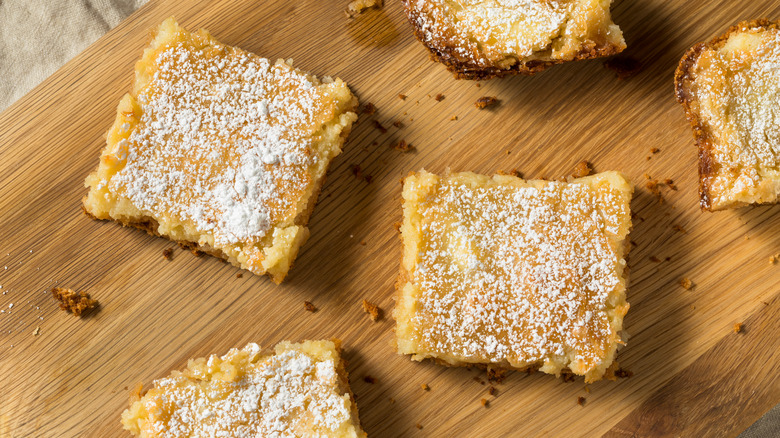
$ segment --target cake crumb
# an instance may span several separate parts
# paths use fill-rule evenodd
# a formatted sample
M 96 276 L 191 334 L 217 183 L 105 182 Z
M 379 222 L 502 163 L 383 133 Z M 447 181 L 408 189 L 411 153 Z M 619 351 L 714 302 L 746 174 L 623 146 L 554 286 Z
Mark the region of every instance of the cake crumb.
M 512 169 L 510 173 L 514 176 L 518 178 L 523 178 L 523 174 L 518 170 L 515 168 L 516 169 Z
M 663 204 L 665 201 L 660 189 L 661 182 L 660 184 L 658 180 L 650 178 L 648 175 L 645 175 L 648 180 L 646 183 L 646 187 L 656 198 L 659 204 Z
M 138 382 L 130 393 L 130 400 L 131 404 L 136 401 L 138 401 L 142 398 L 144 394 L 143 387 L 143 383 L 139 382 L 139 384 Z M 127 387 L 125 387 L 125 390 L 127 390 Z
M 409 152 L 413 150 L 414 150 L 414 146 L 410 144 L 409 144 L 404 140 L 402 139 L 396 144 L 392 146 L 395 149 L 404 152 Z
M 438 102 L 442 101 L 445 97 L 443 94 L 439 93 L 434 97 L 434 101 L 435 100 Z
M 745 332 L 744 331 L 744 324 L 742 323 L 735 323 L 733 327 L 733 331 L 737 334 Z
M 422 390 L 426 391 L 430 391 L 430 387 L 425 383 L 423 383 L 420 385 Z
M 498 383 L 502 383 L 505 378 L 507 374 L 507 370 L 498 368 L 487 368 L 487 377 L 488 381 Z
M 368 313 L 371 320 L 375 322 L 382 318 L 382 309 L 376 305 L 364 299 L 363 298 L 362 305 L 364 312 Z
M 304 309 L 309 312 L 313 312 L 311 313 L 317 312 L 318 309 L 312 303 L 308 301 L 304 301 Z
M 769 263 L 773 265 L 777 263 L 780 259 L 780 253 L 776 254 L 769 257 Z
M 374 120 L 373 122 L 376 129 L 380 131 L 380 133 L 384 134 L 387 133 L 387 128 L 386 128 L 378 121 Z
M 97 307 L 98 303 L 96 300 L 90 298 L 89 294 L 83 291 L 78 292 L 65 288 L 55 287 L 51 289 L 52 295 L 56 300 L 60 301 L 59 307 L 63 310 L 71 313 L 75 316 L 80 316 L 88 311 Z
M 635 58 L 625 56 L 615 57 L 603 62 L 604 67 L 614 72 L 619 80 L 626 80 L 634 76 L 640 72 L 642 68 L 642 64 Z
M 453 115 L 450 119 L 452 121 L 456 121 L 458 120 L 458 116 L 457 115 Z
M 417 429 L 422 430 L 423 428 L 423 426 L 419 423 L 418 422 L 415 426 Z
M 346 13 L 349 17 L 353 17 L 360 14 L 367 9 L 372 8 L 378 9 L 383 7 L 383 0 L 353 0 L 348 4 Z
M 399 120 L 393 122 L 393 126 L 397 128 L 401 128 L 403 127 L 403 123 Z
M 571 176 L 574 178 L 581 178 L 590 175 L 592 172 L 592 165 L 588 161 L 584 160 L 576 165 Z
M 563 381 L 563 382 L 568 383 L 575 381 L 575 376 L 572 372 L 561 372 L 561 377 Z
M 40 326 L 37 326 L 34 330 L 32 334 L 34 335 L 32 336 L 38 336 L 40 333 Z
M 655 256 L 650 256 L 649 259 L 652 262 L 656 263 L 660 263 L 662 261 Z
M 671 179 L 665 179 L 664 182 L 665 185 L 671 189 L 671 190 L 676 191 L 678 190 L 677 186 L 675 185 L 673 180 Z
M 680 286 L 687 290 L 691 290 L 694 286 L 693 282 L 690 279 L 686 278 L 682 278 L 679 282 Z
M 366 383 L 373 384 L 377 383 L 377 379 L 369 375 L 366 375 L 363 379 Z
M 685 233 L 687 232 L 682 226 L 678 225 L 674 225 L 672 228 L 676 231 L 680 232 L 681 233 Z
M 633 377 L 634 373 L 631 371 L 626 369 L 620 368 L 619 368 L 614 372 L 614 376 L 618 378 L 628 378 Z
M 486 398 L 482 398 L 480 401 L 481 405 L 486 408 L 489 407 L 489 403 L 490 403 Z
M 494 106 L 500 102 L 495 96 L 485 96 L 480 98 L 474 103 L 475 107 L 479 109 L 483 109 L 488 108 Z
M 243 273 L 240 273 L 240 272 L 236 274 L 236 278 L 243 278 Z
M 164 250 L 163 251 L 163 256 L 165 260 L 171 261 L 173 257 L 174 249 L 172 248 L 168 248 Z
M 580 406 L 584 406 L 586 401 L 586 398 L 581 396 L 580 395 L 577 399 L 577 404 Z
M 371 103 L 370 102 L 363 104 L 359 110 L 361 114 L 371 115 L 375 114 L 376 110 L 376 107 Z
M 404 100 L 406 100 L 407 96 L 403 94 L 398 94 L 399 99 Z
M 590 393 L 590 389 L 589 386 L 586 385 L 584 388 L 584 390 L 586 393 Z
M 494 396 L 497 394 L 497 390 L 494 386 L 490 385 L 488 389 L 488 394 L 492 396 Z

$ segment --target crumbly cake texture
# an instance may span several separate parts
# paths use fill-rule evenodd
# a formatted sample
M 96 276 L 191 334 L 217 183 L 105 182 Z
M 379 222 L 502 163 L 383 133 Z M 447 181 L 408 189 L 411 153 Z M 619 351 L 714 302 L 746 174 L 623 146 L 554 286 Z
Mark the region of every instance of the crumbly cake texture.
M 242 349 L 231 349 L 226 355 L 190 360 L 186 369 L 172 372 L 170 376 L 156 381 L 151 389 L 122 414 L 122 423 L 128 431 L 143 438 L 215 437 L 298 437 L 307 436 L 350 438 L 366 437 L 359 423 L 357 408 L 340 354 L 338 341 L 306 341 L 298 344 L 283 342 L 275 346 L 275 354 L 263 354 L 258 344 L 250 344 Z
M 511 369 L 539 368 L 543 372 L 559 375 L 567 369 L 591 382 L 601 378 L 613 362 L 622 334 L 623 318 L 630 305 L 626 302 L 628 233 L 631 227 L 630 204 L 633 186 L 618 172 L 606 172 L 565 182 L 523 179 L 507 175 L 485 176 L 467 172 L 439 176 L 423 171 L 411 174 L 404 180 L 402 237 L 403 253 L 395 309 L 397 351 L 419 361 L 428 358 L 449 366 L 481 365 Z
M 87 178 L 88 195 L 84 198 L 85 213 L 98 219 L 112 219 L 226 259 L 256 274 L 269 274 L 277 283 L 282 281 L 309 232 L 306 226 L 331 159 L 337 155 L 356 118 L 357 100 L 341 79 L 318 78 L 291 67 L 291 61 L 272 62 L 236 48 L 223 45 L 204 30 L 192 34 L 179 26 L 174 19 L 167 19 L 157 30 L 137 66 L 133 91 L 122 98 L 97 170 Z
M 677 99 L 683 106 L 694 133 L 699 152 L 700 200 L 701 207 L 706 210 L 719 210 L 752 204 L 777 203 L 780 195 L 780 23 L 766 20 L 739 23 L 708 43 L 701 43 L 691 48 L 680 62 L 675 77 Z
M 569 61 L 594 58 L 616 54 L 625 49 L 626 45 L 619 27 L 612 22 L 610 12 L 611 0 L 466 0 L 455 2 L 447 0 L 404 0 L 405 9 L 416 36 L 430 51 L 433 59 L 442 63 L 459 79 L 485 79 L 513 74 L 535 74 L 553 65 Z

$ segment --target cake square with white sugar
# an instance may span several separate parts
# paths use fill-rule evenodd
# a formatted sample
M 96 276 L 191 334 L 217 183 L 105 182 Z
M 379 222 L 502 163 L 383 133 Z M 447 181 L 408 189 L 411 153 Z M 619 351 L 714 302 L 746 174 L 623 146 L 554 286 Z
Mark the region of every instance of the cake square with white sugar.
M 675 78 L 677 99 L 684 106 L 688 120 L 692 126 L 699 151 L 700 203 L 704 210 L 718 210 L 754 204 L 777 203 L 780 198 L 780 22 L 760 20 L 739 24 L 707 43 L 699 44 L 690 49 L 680 62 Z
M 86 214 L 98 219 L 111 219 L 178 242 L 190 248 L 224 258 L 231 263 L 259 275 L 268 274 L 277 284 L 283 280 L 308 234 L 307 224 L 331 160 L 338 155 L 356 117 L 357 100 L 341 79 L 319 78 L 293 68 L 290 61 L 271 61 L 217 42 L 206 30 L 191 34 L 169 18 L 158 27 L 151 43 L 136 66 L 133 91 L 122 98 L 97 170 L 85 180 L 89 191 L 83 202 Z
M 395 309 L 397 351 L 419 361 L 428 358 L 449 366 L 481 365 L 509 369 L 538 368 L 544 372 L 558 375 L 565 370 L 584 376 L 587 383 L 602 378 L 613 362 L 618 345 L 622 344 L 622 320 L 629 307 L 626 301 L 626 269 L 627 235 L 631 226 L 630 202 L 634 187 L 618 172 L 606 172 L 566 182 L 535 180 L 527 181 L 508 175 L 483 176 L 468 172 L 438 175 L 423 171 L 411 174 L 404 180 L 402 237 L 403 253 Z
M 298 344 L 283 342 L 275 346 L 275 354 L 263 354 L 258 344 L 249 344 L 243 349 L 231 349 L 226 355 L 190 360 L 186 369 L 172 372 L 170 376 L 154 381 L 154 387 L 133 403 L 122 415 L 122 425 L 134 435 L 146 438 L 219 437 L 254 437 L 267 436 L 290 437 L 313 436 L 340 438 L 361 438 L 366 436 L 359 423 L 357 407 L 350 387 L 337 341 L 306 341 Z

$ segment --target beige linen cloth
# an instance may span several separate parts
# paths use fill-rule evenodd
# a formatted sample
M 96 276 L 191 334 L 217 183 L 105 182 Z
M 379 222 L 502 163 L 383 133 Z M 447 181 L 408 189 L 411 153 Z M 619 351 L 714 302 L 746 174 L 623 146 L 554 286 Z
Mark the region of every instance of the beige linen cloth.
M 148 0 L 0 0 L 0 112 L 50 75 L 67 61 L 79 53 Z M 780 404 L 742 434 L 739 438 L 780 438 Z M 713 422 L 730 421 L 726 418 L 712 418 Z

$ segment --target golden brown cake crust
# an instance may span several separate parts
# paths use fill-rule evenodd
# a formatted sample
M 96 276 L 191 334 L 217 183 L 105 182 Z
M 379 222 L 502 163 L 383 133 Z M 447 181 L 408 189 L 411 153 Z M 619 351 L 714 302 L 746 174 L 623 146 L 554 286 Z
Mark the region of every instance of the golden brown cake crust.
M 683 106 L 688 120 L 693 130 L 696 144 L 699 150 L 699 183 L 700 205 L 703 211 L 712 211 L 712 198 L 710 192 L 710 178 L 717 173 L 717 164 L 713 158 L 713 138 L 707 130 L 696 109 L 698 103 L 690 88 L 693 77 L 693 69 L 702 53 L 707 50 L 717 49 L 723 47 L 728 39 L 734 34 L 752 29 L 780 29 L 780 22 L 763 19 L 741 22 L 729 28 L 727 32 L 714 38 L 706 43 L 699 43 L 689 49 L 681 60 L 675 72 L 675 93 L 677 101 Z
M 496 64 L 488 66 L 481 66 L 464 59 L 456 53 L 458 45 L 454 38 L 446 38 L 442 35 L 437 35 L 442 38 L 440 47 L 435 47 L 426 41 L 424 30 L 417 24 L 422 17 L 421 13 L 410 6 L 410 0 L 402 0 L 406 14 L 413 28 L 415 37 L 429 50 L 431 59 L 443 64 L 453 74 L 456 79 L 483 80 L 514 75 L 533 75 L 543 71 L 555 65 L 571 61 L 584 60 L 614 55 L 623 51 L 624 47 L 616 46 L 612 44 L 599 45 L 591 41 L 584 41 L 581 50 L 570 59 L 553 60 L 549 61 L 541 60 L 519 61 L 507 68 L 503 68 Z

